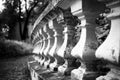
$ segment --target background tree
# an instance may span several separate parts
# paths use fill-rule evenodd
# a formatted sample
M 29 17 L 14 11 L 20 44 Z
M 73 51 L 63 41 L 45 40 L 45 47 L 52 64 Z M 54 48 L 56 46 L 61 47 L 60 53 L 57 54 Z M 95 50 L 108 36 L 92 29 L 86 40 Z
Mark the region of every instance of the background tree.
M 47 5 L 47 2 L 50 0 L 5 0 L 5 4 L 4 2 L 5 9 L 3 11 L 0 15 L 0 22 L 3 23 L 4 23 L 10 26 L 10 29 L 11 35 L 13 31 L 14 33 L 14 30 L 16 23 L 19 23 L 19 29 L 20 35 L 22 40 L 26 40 L 29 36 L 28 35 L 28 28 L 29 28 L 28 24 L 31 23 L 31 20 L 33 24 L 34 22 L 37 17 L 44 9 Z
M 24 40 L 28 38 L 29 37 L 28 34 L 28 25 L 32 19 L 33 22 L 35 22 L 33 20 L 35 20 L 35 16 L 36 16 L 40 15 L 38 13 L 42 12 L 47 4 L 47 0 L 21 0 L 23 1 L 19 0 L 19 18 L 21 21 L 21 16 L 24 20 L 24 25 L 23 29 L 24 28 L 22 33 L 22 29 L 20 29 L 21 36 L 22 40 Z M 23 3 L 25 4 L 22 4 Z M 21 27 L 21 24 L 20 25 Z
M 13 3 L 12 0 L 6 0 L 4 4 L 5 6 L 5 8 L 0 15 L 0 25 L 4 25 L 6 24 L 10 27 L 9 36 L 12 36 L 13 30 L 14 32 L 15 24 L 17 22 L 15 22 L 17 19 L 16 11 L 15 10 L 17 6 L 16 7 L 16 2 Z M 13 4 L 14 4 L 14 5 L 13 6 Z M 3 26 L 0 26 L 1 27 Z

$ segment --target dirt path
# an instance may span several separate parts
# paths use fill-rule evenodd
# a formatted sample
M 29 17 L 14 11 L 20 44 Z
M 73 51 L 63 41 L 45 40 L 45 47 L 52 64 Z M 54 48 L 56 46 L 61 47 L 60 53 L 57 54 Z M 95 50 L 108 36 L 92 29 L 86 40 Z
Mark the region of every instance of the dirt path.
M 0 59 L 0 80 L 30 80 L 29 69 L 28 71 L 27 65 L 27 61 L 33 56 L 24 56 L 26 57 L 21 57 L 17 58 L 19 57 L 7 59 Z

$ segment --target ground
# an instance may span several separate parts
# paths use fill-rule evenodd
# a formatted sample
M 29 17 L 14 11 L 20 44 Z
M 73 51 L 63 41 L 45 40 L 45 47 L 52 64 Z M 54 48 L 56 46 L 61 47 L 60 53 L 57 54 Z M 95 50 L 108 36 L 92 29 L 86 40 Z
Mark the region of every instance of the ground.
M 32 57 L 30 56 L 23 56 L 25 57 L 20 57 L 5 59 L 0 59 L 0 80 L 30 80 L 30 75 L 27 65 L 27 61 Z
M 32 51 L 32 47 L 31 45 L 24 42 L 23 42 L 12 40 L 1 39 L 0 42 L 0 80 L 30 80 L 30 72 L 29 72 L 27 64 L 28 60 L 32 59 L 33 54 L 34 55 L 31 51 Z

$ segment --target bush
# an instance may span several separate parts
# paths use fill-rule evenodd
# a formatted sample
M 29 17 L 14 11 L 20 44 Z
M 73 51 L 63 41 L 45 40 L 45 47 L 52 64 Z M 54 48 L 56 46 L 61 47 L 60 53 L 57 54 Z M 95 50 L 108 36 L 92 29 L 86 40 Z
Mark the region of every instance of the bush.
M 14 57 L 27 55 L 33 54 L 31 53 L 32 49 L 32 46 L 29 44 L 27 44 L 22 42 L 7 40 L 0 40 L 0 57 L 3 58 L 10 57 Z

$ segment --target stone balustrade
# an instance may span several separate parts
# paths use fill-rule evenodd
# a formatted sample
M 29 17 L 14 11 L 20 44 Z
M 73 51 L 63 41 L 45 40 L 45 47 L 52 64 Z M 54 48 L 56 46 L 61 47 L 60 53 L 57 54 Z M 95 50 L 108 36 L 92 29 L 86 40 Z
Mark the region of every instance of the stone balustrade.
M 69 76 L 71 80 L 120 80 L 120 59 L 120 27 L 120 0 L 69 0 L 71 1 L 65 0 L 60 0 L 60 2 L 59 2 L 53 6 L 48 10 L 46 15 L 42 16 L 42 17 L 39 21 L 37 18 L 37 24 L 39 24 L 40 26 L 39 30 L 37 25 L 37 27 L 36 28 L 34 24 L 34 29 L 32 35 L 31 34 L 32 39 L 32 43 L 35 45 L 33 52 L 37 54 L 40 54 L 41 57 L 35 57 L 35 60 L 39 62 L 41 67 L 42 70 L 44 66 L 44 72 L 40 72 L 38 73 L 40 74 L 35 74 L 39 72 L 31 70 L 33 71 L 32 75 L 36 75 L 36 77 L 41 76 L 42 79 L 46 74 L 50 74 L 50 76 L 46 78 L 43 79 L 47 80 L 56 80 L 58 79 L 63 80 L 62 78 L 63 76 L 67 77 Z M 55 79 L 50 78 L 54 76 Z M 45 10 L 49 9 L 48 6 Z M 46 21 L 44 20 L 47 19 Z M 58 75 L 61 74 L 63 75 Z

